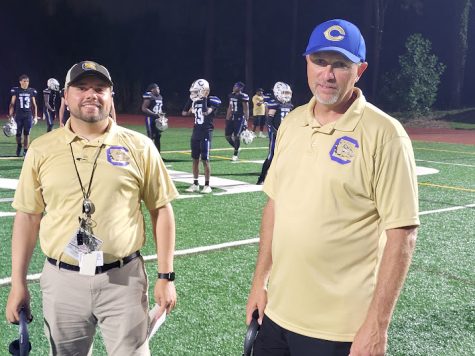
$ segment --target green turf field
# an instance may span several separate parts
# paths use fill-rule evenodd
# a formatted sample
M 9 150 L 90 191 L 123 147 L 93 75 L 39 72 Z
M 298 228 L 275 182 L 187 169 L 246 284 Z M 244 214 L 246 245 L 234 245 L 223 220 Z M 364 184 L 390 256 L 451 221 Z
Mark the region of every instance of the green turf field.
M 437 174 L 419 176 L 421 226 L 413 262 L 390 329 L 388 355 L 445 355 L 474 355 L 475 345 L 475 146 L 419 142 L 414 143 L 417 165 L 438 170 Z M 261 191 L 219 195 L 227 189 L 215 189 L 213 195 L 176 200 L 173 204 L 177 223 L 176 285 L 179 298 L 178 305 L 151 342 L 152 355 L 241 355 L 245 329 L 245 306 L 257 252 L 257 243 L 251 242 L 243 245 L 193 253 L 189 249 L 250 239 L 258 237 L 260 213 L 266 199 Z M 222 131 L 216 130 L 213 142 L 211 186 L 215 177 L 247 183 L 254 187 L 267 151 L 267 139 L 257 139 L 250 145 L 244 147 L 238 163 L 229 162 L 232 152 L 224 139 Z M 162 155 L 171 171 L 191 172 L 191 160 L 188 152 L 191 129 L 170 129 L 162 137 Z M 12 216 L 0 216 L 0 281 L 0 309 L 3 314 L 9 289 L 11 228 L 13 220 Z M 47 341 L 43 335 L 40 291 L 38 282 L 34 277 L 30 287 L 34 320 L 30 325 L 30 335 L 33 346 L 33 355 L 48 355 Z M 15 152 L 14 138 L 6 138 L 3 134 L 0 138 L 0 178 L 18 178 L 23 160 L 11 157 Z M 9 342 L 17 337 L 17 327 L 8 324 L 3 316 L 0 320 L 0 355 L 7 354 Z M 14 212 L 10 205 L 14 191 L 0 187 L 0 213 Z M 41 271 L 44 257 L 37 248 L 28 272 L 33 275 Z M 94 355 L 107 355 L 98 334 Z M 154 253 L 153 243 L 149 240 L 141 253 L 146 256 Z M 44 122 L 33 128 L 32 137 L 45 133 Z M 177 188 L 184 196 L 188 183 L 176 181 Z M 155 263 L 146 263 L 150 275 L 155 275 Z M 144 133 L 143 126 L 130 127 Z

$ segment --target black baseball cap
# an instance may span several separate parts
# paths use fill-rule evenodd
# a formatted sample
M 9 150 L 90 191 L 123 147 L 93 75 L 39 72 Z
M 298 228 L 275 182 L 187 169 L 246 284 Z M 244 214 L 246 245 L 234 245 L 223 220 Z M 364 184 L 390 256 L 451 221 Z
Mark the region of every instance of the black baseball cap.
M 113 87 L 113 83 L 109 71 L 103 66 L 93 61 L 83 61 L 73 65 L 69 70 L 66 77 L 65 83 L 65 87 L 67 87 L 73 83 L 86 76 L 95 76 L 105 80 L 107 82 Z

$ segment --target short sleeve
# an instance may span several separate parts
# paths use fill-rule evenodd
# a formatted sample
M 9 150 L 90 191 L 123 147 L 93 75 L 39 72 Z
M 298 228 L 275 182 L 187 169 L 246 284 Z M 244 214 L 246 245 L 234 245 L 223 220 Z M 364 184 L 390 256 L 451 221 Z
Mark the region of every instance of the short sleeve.
M 20 175 L 18 184 L 12 205 L 14 209 L 22 212 L 34 214 L 41 213 L 45 210 L 45 205 L 42 194 L 42 189 L 36 165 L 37 158 L 36 157 L 34 148 L 30 147 L 24 161 Z
M 175 185 L 171 179 L 163 161 L 158 151 L 151 141 L 145 146 L 143 158 L 144 172 L 144 177 L 142 191 L 142 198 L 148 210 L 153 210 L 163 206 L 175 199 L 178 195 Z
M 419 225 L 418 208 L 418 191 L 416 170 L 413 150 L 409 137 L 396 137 L 384 145 L 375 157 L 375 174 L 374 181 L 375 203 L 382 222 L 383 230 L 401 227 Z

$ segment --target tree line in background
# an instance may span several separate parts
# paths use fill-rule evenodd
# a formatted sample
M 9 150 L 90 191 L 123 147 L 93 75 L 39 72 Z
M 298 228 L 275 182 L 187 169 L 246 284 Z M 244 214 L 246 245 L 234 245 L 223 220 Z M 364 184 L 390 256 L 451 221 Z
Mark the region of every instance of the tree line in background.
M 358 24 L 367 42 L 369 68 L 359 83 L 370 101 L 388 110 L 426 112 L 437 102 L 438 108 L 457 108 L 475 101 L 468 98 L 465 88 L 467 53 L 475 53 L 470 47 L 469 33 L 472 0 L 336 0 L 330 3 L 316 0 L 246 0 L 242 2 L 211 0 L 137 0 L 130 2 L 111 0 L 25 0 L 1 5 L 0 22 L 5 25 L 0 38 L 7 49 L 0 60 L 0 85 L 11 86 L 22 71 L 31 75 L 33 85 L 41 92 L 38 82 L 46 83 L 47 77 L 57 77 L 62 82 L 65 71 L 77 60 L 92 59 L 106 65 L 113 72 L 118 112 L 139 112 L 142 91 L 152 82 L 160 83 L 169 113 L 180 112 L 192 80 L 203 77 L 209 80 L 214 94 L 222 96 L 231 91 L 232 83 L 241 79 L 247 84 L 246 91 L 251 95 L 257 87 L 271 88 L 278 79 L 293 85 L 295 103 L 302 104 L 309 96 L 301 54 L 313 25 L 332 17 L 342 17 Z M 8 91 L 1 88 L 0 99 L 3 107 L 8 100 Z M 40 23 L 34 30 L 28 25 L 34 21 Z M 411 26 L 406 25 L 406 18 L 412 19 Z M 473 80 L 467 84 L 474 89 Z M 442 31 L 433 31 L 438 25 Z
M 372 78 L 370 92 L 373 101 L 381 104 L 391 110 L 400 111 L 410 111 L 417 115 L 427 113 L 436 101 L 441 77 L 447 66 L 439 62 L 437 56 L 431 53 L 431 42 L 420 34 L 412 34 L 407 40 L 405 45 L 407 52 L 399 56 L 399 68 L 388 73 L 380 74 L 380 62 L 388 5 L 398 2 L 394 0 L 364 0 L 365 12 L 365 38 L 370 40 L 372 50 L 367 55 L 372 67 Z M 468 44 L 468 26 L 472 0 L 452 0 L 449 12 L 453 15 L 452 28 L 447 29 L 453 33 L 451 71 L 449 78 L 450 95 L 449 108 L 460 108 L 464 82 Z M 246 82 L 252 85 L 253 81 L 252 42 L 253 9 L 251 0 L 246 0 Z M 299 0 L 291 0 L 292 16 L 291 54 L 295 53 L 297 27 L 299 19 Z M 428 0 L 400 0 L 400 6 L 408 11 L 414 11 L 420 14 L 424 11 L 424 5 L 431 6 Z M 291 68 L 295 69 L 295 57 L 291 56 Z M 208 0 L 208 7 L 212 8 L 216 0 Z M 207 36 L 212 35 L 212 30 L 207 29 Z M 292 71 L 291 77 L 295 82 L 295 72 Z

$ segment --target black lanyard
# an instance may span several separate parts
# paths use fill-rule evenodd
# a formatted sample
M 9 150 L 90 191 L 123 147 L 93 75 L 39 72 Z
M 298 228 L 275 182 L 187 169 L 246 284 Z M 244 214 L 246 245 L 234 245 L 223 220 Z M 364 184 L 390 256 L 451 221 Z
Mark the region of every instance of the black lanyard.
M 101 151 L 104 146 L 104 144 L 101 145 L 98 150 L 96 156 L 94 160 L 93 166 L 89 183 L 87 192 L 86 192 L 82 183 L 81 177 L 80 177 L 76 163 L 76 159 L 73 152 L 72 145 L 70 142 L 70 147 L 71 153 L 73 160 L 74 165 L 77 175 L 81 188 L 83 195 L 84 201 L 88 200 L 90 195 L 91 191 L 92 182 L 96 167 L 97 167 L 97 162 L 99 155 Z

